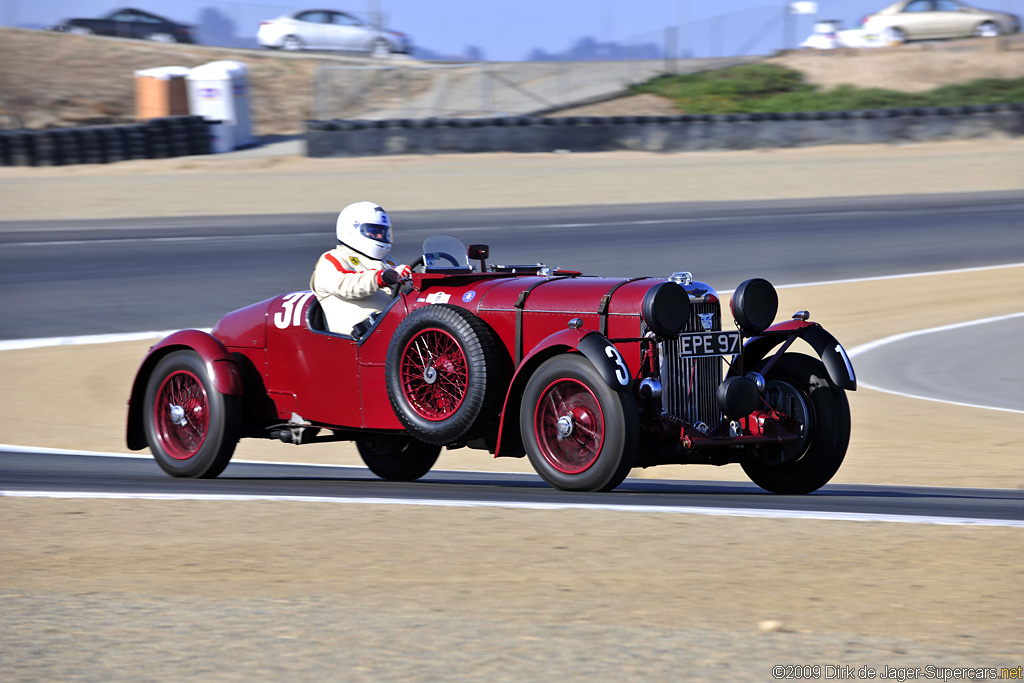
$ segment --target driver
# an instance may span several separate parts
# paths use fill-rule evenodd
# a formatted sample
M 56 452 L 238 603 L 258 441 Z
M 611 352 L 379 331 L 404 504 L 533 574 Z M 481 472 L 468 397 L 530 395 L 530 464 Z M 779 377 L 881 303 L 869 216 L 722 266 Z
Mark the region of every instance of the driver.
M 409 276 L 411 269 L 406 265 L 393 266 L 383 262 L 391 247 L 391 223 L 384 209 L 376 203 L 365 201 L 351 204 L 340 212 L 336 224 L 338 246 L 322 255 L 316 265 L 310 281 L 310 289 L 315 293 L 324 311 L 327 328 L 332 332 L 352 335 L 353 327 L 373 313 L 381 311 L 391 300 L 392 296 L 386 288 L 395 285 Z

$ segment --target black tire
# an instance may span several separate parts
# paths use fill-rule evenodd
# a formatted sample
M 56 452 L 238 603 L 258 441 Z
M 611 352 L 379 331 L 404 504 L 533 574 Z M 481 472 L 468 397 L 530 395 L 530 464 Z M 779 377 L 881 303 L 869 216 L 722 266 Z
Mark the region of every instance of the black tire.
M 394 436 L 380 436 L 356 440 L 357 448 L 366 466 L 377 476 L 388 481 L 413 481 L 423 477 L 432 467 L 440 454 L 441 446 L 428 444 L 408 436 L 398 435 Z
M 521 436 L 528 456 L 535 470 L 550 485 L 561 490 L 582 491 L 610 491 L 625 479 L 635 462 L 638 437 L 638 413 L 631 393 L 612 391 L 589 360 L 579 354 L 562 354 L 545 361 L 530 378 L 523 395 L 520 413 Z
M 1002 31 L 1000 27 L 996 22 L 986 21 L 978 25 L 975 30 L 975 36 L 980 37 L 997 37 L 1001 35 Z
M 391 56 L 391 48 L 389 43 L 384 38 L 378 38 L 372 43 L 370 51 L 370 56 L 374 58 L 386 58 Z
M 905 31 L 897 27 L 888 27 L 886 30 L 890 44 L 903 44 L 907 42 L 907 35 Z
M 768 491 L 780 494 L 806 494 L 819 489 L 833 477 L 843 462 L 850 438 L 851 422 L 849 405 L 845 392 L 833 383 L 820 360 L 803 354 L 785 353 L 772 367 L 766 377 L 765 399 L 775 409 L 801 423 L 802 438 L 797 442 L 774 448 L 762 448 L 750 459 L 741 464 L 745 472 L 755 484 Z
M 430 444 L 448 445 L 479 433 L 497 413 L 503 374 L 502 365 L 490 328 L 476 316 L 462 308 L 444 304 L 422 307 L 409 315 L 398 327 L 390 343 L 385 366 L 385 377 L 389 398 L 398 418 L 412 436 Z
M 298 37 L 293 35 L 289 35 L 282 40 L 281 49 L 285 51 L 301 51 L 305 49 L 305 43 Z
M 222 394 L 215 389 L 206 369 L 206 365 L 196 352 L 189 350 L 170 353 L 158 362 L 148 380 L 143 401 L 143 421 L 146 439 L 157 463 L 164 471 L 174 477 L 213 478 L 219 475 L 229 463 L 238 440 L 240 429 L 240 405 L 237 397 Z

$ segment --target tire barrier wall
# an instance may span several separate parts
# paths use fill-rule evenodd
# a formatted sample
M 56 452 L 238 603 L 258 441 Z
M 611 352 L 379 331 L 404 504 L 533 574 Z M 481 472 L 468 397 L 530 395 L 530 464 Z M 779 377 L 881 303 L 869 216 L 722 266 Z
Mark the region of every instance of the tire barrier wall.
M 211 153 L 210 122 L 199 116 L 178 116 L 151 119 L 143 123 L 133 125 L 0 131 L 0 166 L 49 166 L 104 163 L 136 159 L 152 159 Z
M 1024 103 L 1012 104 L 848 111 L 753 114 L 535 118 L 523 117 L 460 119 L 342 120 L 306 122 L 307 155 L 311 157 L 334 157 L 431 153 L 590 151 L 632 150 L 661 152 L 791 147 L 840 144 L 891 143 L 1024 135 Z

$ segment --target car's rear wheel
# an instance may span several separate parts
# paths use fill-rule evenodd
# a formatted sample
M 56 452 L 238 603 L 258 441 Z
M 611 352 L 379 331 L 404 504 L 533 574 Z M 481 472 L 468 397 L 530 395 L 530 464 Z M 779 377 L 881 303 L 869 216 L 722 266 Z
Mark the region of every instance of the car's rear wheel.
M 178 42 L 176 38 L 173 34 L 165 32 L 155 32 L 147 35 L 147 40 L 163 43 L 174 43 Z
M 850 438 L 851 422 L 849 406 L 845 391 L 832 382 L 824 365 L 817 358 L 795 353 L 784 353 L 773 365 L 765 377 L 766 383 L 763 398 L 772 409 L 782 414 L 792 427 L 799 431 L 799 440 L 779 447 L 763 448 L 741 466 L 754 483 L 768 491 L 781 494 L 804 494 L 817 490 L 833 477 L 843 462 Z M 766 360 L 759 367 L 764 367 Z
M 439 303 L 416 310 L 399 325 L 390 343 L 385 366 L 385 377 L 389 398 L 398 418 L 409 432 L 418 439 L 436 445 L 450 444 L 477 433 L 497 411 L 503 365 L 490 329 L 476 316 L 462 308 Z
M 545 361 L 530 378 L 523 395 L 520 413 L 520 428 L 523 442 L 532 465 L 541 477 L 554 488 L 578 491 L 609 491 L 619 485 L 627 475 L 635 462 L 637 444 L 638 420 L 635 402 L 628 392 L 616 392 L 607 385 L 597 370 L 585 357 L 575 354 L 563 354 Z
M 883 30 L 883 38 L 885 43 L 892 45 L 904 44 L 907 40 L 906 33 L 901 29 L 897 27 L 889 27 Z
M 374 41 L 374 42 L 371 48 L 371 56 L 375 58 L 385 58 L 390 56 L 391 52 L 390 44 L 386 40 L 381 38 Z
M 1001 33 L 1000 27 L 995 22 L 987 21 L 978 25 L 975 31 L 975 35 L 979 37 L 998 37 Z
M 94 35 L 94 31 L 87 27 L 79 27 L 71 27 L 67 32 L 74 35 Z
M 284 51 L 302 51 L 305 47 L 304 42 L 298 36 L 290 35 L 284 38 L 281 46 Z
M 356 439 L 357 448 L 366 466 L 376 475 L 382 479 L 390 481 L 414 481 L 424 476 L 431 469 L 438 457 L 442 447 L 423 442 L 411 437 L 402 435 L 382 435 L 363 439 Z
M 143 405 L 145 436 L 156 461 L 166 473 L 176 477 L 213 478 L 219 475 L 229 463 L 238 440 L 240 431 L 240 408 L 237 397 L 222 394 L 216 390 L 203 361 L 193 350 L 171 352 L 157 363 L 147 383 Z

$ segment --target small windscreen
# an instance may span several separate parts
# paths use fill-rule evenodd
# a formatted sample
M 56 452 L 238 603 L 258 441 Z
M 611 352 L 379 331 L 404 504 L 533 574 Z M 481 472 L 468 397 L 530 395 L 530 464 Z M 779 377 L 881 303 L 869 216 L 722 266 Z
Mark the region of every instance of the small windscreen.
M 425 241 L 423 247 L 424 262 L 425 268 L 429 271 L 456 269 L 462 270 L 470 268 L 466 245 L 462 241 L 452 235 L 435 235 Z

